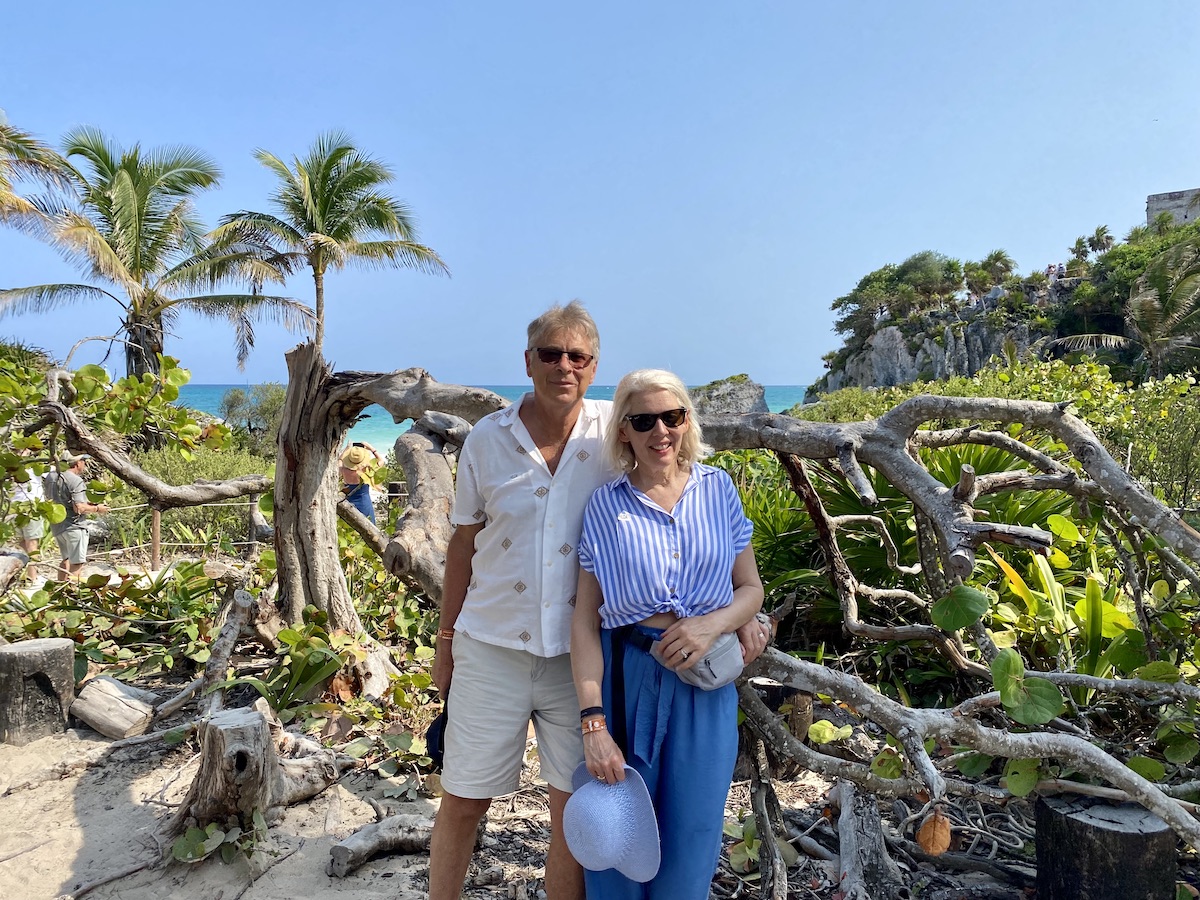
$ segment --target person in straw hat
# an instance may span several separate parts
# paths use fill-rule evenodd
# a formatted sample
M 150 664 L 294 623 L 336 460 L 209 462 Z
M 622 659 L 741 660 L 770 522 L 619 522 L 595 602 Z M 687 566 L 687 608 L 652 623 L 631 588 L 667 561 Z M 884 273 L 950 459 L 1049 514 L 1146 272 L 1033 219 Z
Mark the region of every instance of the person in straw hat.
M 370 478 L 365 478 L 369 470 L 381 465 L 383 461 L 379 453 L 368 442 L 355 442 L 342 453 L 339 462 L 339 474 L 344 484 L 343 488 L 344 498 L 356 508 L 374 524 L 376 521 L 373 503 L 370 492 Z

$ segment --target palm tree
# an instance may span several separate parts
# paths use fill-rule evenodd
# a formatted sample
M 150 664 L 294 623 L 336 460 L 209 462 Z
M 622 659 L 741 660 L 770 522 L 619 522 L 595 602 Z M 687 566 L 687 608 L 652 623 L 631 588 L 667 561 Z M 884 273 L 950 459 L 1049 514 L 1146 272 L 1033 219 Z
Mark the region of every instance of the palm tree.
M 1114 244 L 1114 239 L 1108 227 L 1103 225 L 1097 227 L 1093 234 L 1086 239 L 1087 246 L 1091 252 L 1098 254 L 1104 253 L 1111 249 Z
M 123 317 L 118 336 L 124 338 L 127 374 L 158 373 L 165 332 L 183 310 L 230 322 L 235 327 L 237 359 L 241 367 L 254 344 L 254 319 L 266 316 L 292 329 L 307 326 L 312 314 L 306 306 L 290 298 L 261 294 L 261 285 L 267 281 L 283 282 L 281 271 L 259 258 L 255 248 L 233 242 L 221 247 L 205 243 L 205 230 L 194 214 L 191 196 L 216 184 L 220 173 L 211 159 L 188 147 L 167 148 L 144 153 L 138 144 L 125 151 L 94 129 L 82 128 L 65 136 L 66 160 L 82 160 L 82 167 L 68 166 L 66 176 L 74 196 L 68 201 L 45 202 L 39 231 L 71 262 L 79 265 L 92 280 L 104 283 L 55 283 L 0 290 L 0 316 L 42 312 L 84 301 L 106 299 L 119 305 Z M 232 279 L 250 282 L 251 293 L 207 293 Z
M 1142 349 L 1152 377 L 1161 378 L 1171 357 L 1200 348 L 1200 238 L 1194 238 L 1171 246 L 1153 260 L 1135 284 L 1126 311 L 1127 326 Z
M 1141 347 L 1139 361 L 1145 363 L 1152 378 L 1162 378 L 1172 358 L 1200 349 L 1200 238 L 1193 238 L 1170 247 L 1154 258 L 1134 285 L 1125 312 L 1126 334 L 1079 334 L 1057 339 L 1047 346 L 1062 346 L 1069 350 L 1094 349 L 1122 349 L 1133 346 Z
M 291 166 L 266 150 L 256 150 L 256 158 L 278 177 L 278 186 L 270 201 L 278 214 L 244 211 L 224 218 L 215 234 L 217 240 L 259 245 L 273 254 L 274 261 L 289 272 L 305 266 L 311 271 L 315 290 L 315 344 L 319 355 L 323 342 L 325 318 L 324 276 L 330 268 L 340 269 L 352 263 L 368 266 L 390 265 L 437 273 L 448 271 L 434 250 L 417 242 L 416 228 L 405 205 L 382 191 L 394 176 L 386 166 L 362 153 L 342 132 L 329 132 L 318 137 L 304 159 L 294 158 Z
M 963 268 L 965 286 L 970 295 L 977 298 L 983 296 L 993 284 L 990 274 L 984 268 L 981 263 L 973 262 L 966 262 Z
M 1015 262 L 1009 254 L 1001 248 L 989 253 L 979 264 L 991 280 L 991 285 L 999 285 L 1015 271 Z
M 64 183 L 64 175 L 68 167 L 66 161 L 48 146 L 31 135 L 8 124 L 0 111 L 0 222 L 20 225 L 29 217 L 36 217 L 39 210 L 34 202 L 18 194 L 13 182 L 24 178 L 31 178 L 44 183 L 60 185 Z
M 1137 244 L 1151 237 L 1151 231 L 1148 225 L 1136 225 L 1130 229 L 1125 238 L 1125 243 L 1130 244 Z

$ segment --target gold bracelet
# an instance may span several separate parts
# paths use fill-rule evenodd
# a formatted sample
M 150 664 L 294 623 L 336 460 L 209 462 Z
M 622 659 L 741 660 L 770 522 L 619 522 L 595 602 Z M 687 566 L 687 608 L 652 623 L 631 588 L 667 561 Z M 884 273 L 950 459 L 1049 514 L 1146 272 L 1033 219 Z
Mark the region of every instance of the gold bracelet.
M 606 720 L 604 716 L 597 716 L 588 719 L 583 722 L 581 726 L 581 732 L 585 735 L 606 729 Z
M 456 631 L 452 628 L 438 628 L 437 637 L 441 639 L 453 640 Z

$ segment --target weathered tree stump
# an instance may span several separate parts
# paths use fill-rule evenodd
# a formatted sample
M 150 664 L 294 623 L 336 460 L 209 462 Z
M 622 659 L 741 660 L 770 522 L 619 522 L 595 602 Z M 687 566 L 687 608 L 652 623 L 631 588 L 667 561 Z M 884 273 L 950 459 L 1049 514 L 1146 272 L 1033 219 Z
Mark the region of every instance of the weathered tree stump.
M 1115 804 L 1110 801 L 1086 797 L 1042 797 L 1036 806 L 1037 897 L 1041 900 L 1174 900 L 1177 873 L 1176 836 L 1160 818 L 1138 805 L 1130 803 Z
M 179 834 L 191 824 L 227 823 L 235 822 L 245 829 L 252 829 L 254 813 L 259 810 L 268 824 L 278 818 L 286 806 L 310 798 L 337 781 L 353 761 L 304 738 L 282 732 L 275 738 L 264 714 L 252 707 L 218 711 L 199 727 L 201 750 L 200 765 L 186 797 L 169 826 L 169 832 Z
M 861 793 L 852 782 L 840 779 L 834 791 L 840 810 L 837 827 L 839 843 L 839 886 L 846 900 L 896 900 L 905 894 L 904 882 L 899 868 L 887 851 L 878 804 L 875 797 Z
M 20 746 L 43 737 L 64 732 L 66 728 L 68 713 L 74 698 L 74 642 L 64 638 L 42 638 L 0 646 L 0 741 Z
M 89 680 L 83 687 L 69 710 L 72 715 L 106 737 L 120 739 L 145 733 L 154 717 L 154 707 L 160 698 L 154 693 L 138 689 L 108 676 L 99 676 Z

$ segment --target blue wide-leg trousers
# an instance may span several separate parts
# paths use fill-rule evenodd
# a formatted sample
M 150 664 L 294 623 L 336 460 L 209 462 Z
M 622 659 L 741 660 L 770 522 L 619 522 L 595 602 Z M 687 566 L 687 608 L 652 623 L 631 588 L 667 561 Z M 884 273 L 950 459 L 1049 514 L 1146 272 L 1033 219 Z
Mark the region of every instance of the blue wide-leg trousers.
M 733 683 L 711 692 L 687 685 L 645 651 L 626 644 L 624 651 L 624 671 L 627 741 L 626 760 L 645 780 L 657 814 L 662 862 L 657 876 L 645 885 L 626 878 L 614 869 L 585 873 L 588 900 L 707 900 L 720 853 L 725 804 L 737 755 L 737 693 Z M 612 730 L 612 639 L 610 630 L 601 630 L 605 669 L 603 691 L 604 705 Z M 656 637 L 659 630 L 641 629 Z

